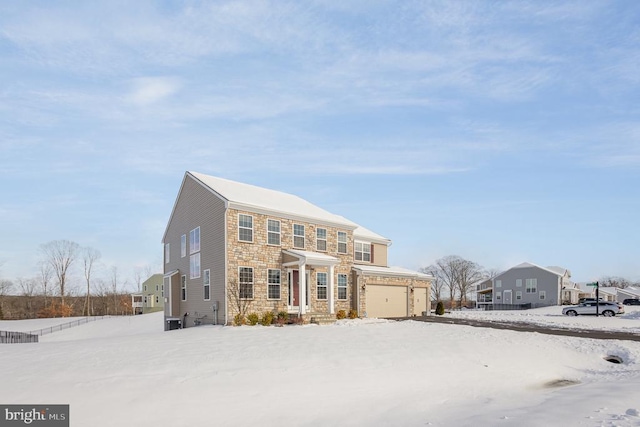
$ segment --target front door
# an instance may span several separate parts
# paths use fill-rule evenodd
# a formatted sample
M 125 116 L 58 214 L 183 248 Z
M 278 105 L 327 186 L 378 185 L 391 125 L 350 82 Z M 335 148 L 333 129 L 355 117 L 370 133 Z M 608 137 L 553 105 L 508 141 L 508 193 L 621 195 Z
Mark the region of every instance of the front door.
M 290 305 L 295 306 L 299 306 L 299 271 L 295 269 L 292 273 L 292 291 L 291 293 L 292 297 L 292 301 Z
M 299 307 L 300 299 L 300 291 L 299 274 L 299 270 L 292 270 L 289 274 L 289 306 L 294 307 Z M 305 301 L 307 308 L 309 305 L 310 284 L 309 281 L 310 279 L 308 271 L 306 274 L 306 296 Z
M 504 304 L 512 304 L 512 290 L 506 290 L 503 292 Z

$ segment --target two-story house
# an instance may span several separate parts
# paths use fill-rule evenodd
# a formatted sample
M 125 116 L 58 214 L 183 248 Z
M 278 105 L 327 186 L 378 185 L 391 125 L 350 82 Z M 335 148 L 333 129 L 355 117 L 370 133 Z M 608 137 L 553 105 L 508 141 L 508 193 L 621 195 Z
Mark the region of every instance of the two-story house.
M 250 305 L 248 311 L 257 313 L 286 311 L 308 321 L 316 314 L 334 315 L 338 310 L 355 310 L 363 317 L 398 317 L 419 315 L 430 310 L 430 276 L 402 268 L 387 266 L 387 254 L 391 241 L 341 216 L 333 214 L 294 195 L 193 172 L 186 172 L 163 238 L 164 254 L 165 328 L 179 321 L 183 327 L 205 323 L 230 324 L 242 306 Z
M 561 267 L 542 267 L 526 262 L 509 269 L 495 276 L 480 283 L 477 289 L 477 307 L 488 309 L 504 309 L 520 307 L 538 307 L 556 305 L 560 305 L 564 303 L 573 304 L 578 302 L 580 290 L 571 280 L 571 274 L 569 270 Z

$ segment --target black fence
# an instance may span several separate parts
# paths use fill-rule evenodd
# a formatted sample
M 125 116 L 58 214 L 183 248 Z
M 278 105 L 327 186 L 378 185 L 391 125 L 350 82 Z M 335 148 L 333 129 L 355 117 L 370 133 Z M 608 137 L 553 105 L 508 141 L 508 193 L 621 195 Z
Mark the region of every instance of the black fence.
M 527 303 L 525 304 L 488 304 L 484 306 L 484 310 L 488 311 L 497 310 L 527 310 L 532 308 L 532 303 Z
M 7 331 L 0 331 L 0 343 L 38 343 L 38 335 L 30 334 L 30 333 Z
M 93 316 L 82 318 L 69 322 L 37 330 L 29 331 L 29 334 L 38 335 L 40 336 L 70 328 L 84 324 L 90 322 L 107 318 L 112 316 Z

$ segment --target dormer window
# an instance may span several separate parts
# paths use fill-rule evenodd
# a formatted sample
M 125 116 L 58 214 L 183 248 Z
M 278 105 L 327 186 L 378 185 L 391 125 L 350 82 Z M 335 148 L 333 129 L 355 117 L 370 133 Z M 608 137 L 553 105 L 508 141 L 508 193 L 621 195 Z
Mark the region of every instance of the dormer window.
M 355 242 L 355 261 L 371 262 L 371 244 L 367 243 L 359 242 Z

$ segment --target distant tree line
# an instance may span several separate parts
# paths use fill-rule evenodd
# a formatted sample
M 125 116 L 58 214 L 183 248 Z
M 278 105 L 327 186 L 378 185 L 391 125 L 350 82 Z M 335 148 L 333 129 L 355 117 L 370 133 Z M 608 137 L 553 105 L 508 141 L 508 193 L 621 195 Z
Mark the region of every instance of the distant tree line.
M 54 317 L 132 314 L 130 293 L 125 289 L 130 286 L 128 281 L 122 278 L 116 266 L 106 267 L 100 264 L 101 255 L 99 251 L 90 247 L 82 247 L 77 243 L 67 240 L 55 240 L 41 245 L 39 251 L 40 256 L 36 268 L 36 274 L 31 277 L 19 277 L 13 280 L 0 279 L 0 319 L 20 319 L 40 317 Z M 151 267 L 134 269 L 134 281 L 137 291 L 140 291 L 141 282 L 153 274 Z M 102 273 L 101 277 L 96 277 L 96 269 Z

